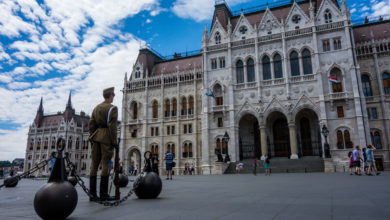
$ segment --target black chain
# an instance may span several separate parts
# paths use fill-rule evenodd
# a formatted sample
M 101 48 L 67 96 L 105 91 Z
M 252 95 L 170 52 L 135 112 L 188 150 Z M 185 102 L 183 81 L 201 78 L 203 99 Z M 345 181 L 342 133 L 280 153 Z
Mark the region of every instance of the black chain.
M 75 177 L 78 183 L 82 188 L 85 193 L 90 197 L 88 198 L 94 198 L 94 197 L 90 192 L 90 191 L 85 185 L 85 183 L 81 178 L 76 172 L 76 168 L 74 164 L 69 160 L 68 155 L 67 153 L 64 157 L 67 163 L 71 168 L 71 169 L 74 173 L 74 177 Z M 122 198 L 122 199 L 114 201 L 106 201 L 94 200 L 92 201 L 105 206 L 117 206 L 128 199 L 133 193 L 134 192 L 134 188 L 127 193 L 127 195 Z

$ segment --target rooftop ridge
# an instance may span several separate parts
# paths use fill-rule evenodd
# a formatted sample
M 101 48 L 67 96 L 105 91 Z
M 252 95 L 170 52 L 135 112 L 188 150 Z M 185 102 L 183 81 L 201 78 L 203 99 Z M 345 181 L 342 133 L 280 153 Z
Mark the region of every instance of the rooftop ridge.
M 261 11 L 266 10 L 267 7 L 271 9 L 275 8 L 280 7 L 286 6 L 291 4 L 294 2 L 291 0 L 283 0 L 279 1 L 273 2 L 250 7 L 238 10 L 233 11 L 231 12 L 233 16 L 238 16 L 242 13 L 247 14 Z M 309 1 L 310 0 L 294 0 L 298 3 Z

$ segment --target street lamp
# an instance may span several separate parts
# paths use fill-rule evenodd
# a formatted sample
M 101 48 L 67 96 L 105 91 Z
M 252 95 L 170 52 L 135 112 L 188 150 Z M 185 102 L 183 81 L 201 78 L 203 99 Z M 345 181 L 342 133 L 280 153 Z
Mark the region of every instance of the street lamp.
M 230 139 L 229 135 L 228 134 L 226 130 L 225 133 L 222 139 L 226 144 L 226 154 L 224 162 L 226 162 L 230 161 L 229 153 L 228 148 L 228 143 Z
M 325 156 L 326 158 L 330 158 L 331 157 L 330 152 L 330 150 L 329 145 L 327 141 L 327 137 L 329 133 L 329 131 L 326 126 L 325 123 L 322 128 L 321 134 L 322 133 L 324 135 L 325 141 L 324 146 Z

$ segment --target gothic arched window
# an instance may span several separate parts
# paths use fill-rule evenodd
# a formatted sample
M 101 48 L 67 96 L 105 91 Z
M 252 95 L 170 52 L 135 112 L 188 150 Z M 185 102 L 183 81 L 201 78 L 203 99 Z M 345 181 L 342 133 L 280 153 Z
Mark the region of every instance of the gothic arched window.
M 270 80 L 271 78 L 271 71 L 270 60 L 268 56 L 264 56 L 262 59 L 263 73 L 263 80 Z
M 177 114 L 177 102 L 176 98 L 173 98 L 172 103 L 172 116 L 176 116 Z
M 221 148 L 221 142 L 219 138 L 216 140 L 216 143 L 215 154 L 217 154 L 217 155 L 222 153 Z
M 390 74 L 388 72 L 384 72 L 382 76 L 383 84 L 384 91 L 386 95 L 390 95 Z
M 331 23 L 332 21 L 332 15 L 329 9 L 326 9 L 324 14 L 325 22 L 326 23 Z
M 331 71 L 330 75 L 331 77 L 332 89 L 333 93 L 343 92 L 342 81 L 342 75 L 341 70 L 337 68 L 333 68 Z
M 337 148 L 340 149 L 344 149 L 344 140 L 342 131 L 338 130 L 337 133 Z
M 187 158 L 188 156 L 188 144 L 186 143 L 184 143 L 183 149 L 184 147 L 183 152 L 183 158 Z
M 222 88 L 220 84 L 216 84 L 213 89 L 213 94 L 215 98 L 215 103 L 217 106 L 222 105 L 223 105 L 223 95 Z
M 188 112 L 190 115 L 194 114 L 194 99 L 191 95 L 189 98 L 189 107 Z
M 247 81 L 250 82 L 254 82 L 255 80 L 255 73 L 254 60 L 250 58 L 247 61 Z
M 168 98 L 165 102 L 165 117 L 169 117 L 170 115 L 170 110 L 171 112 L 170 107 L 170 101 Z
M 344 132 L 344 136 L 345 144 L 346 148 L 353 148 L 353 142 L 351 140 L 350 134 L 348 130 L 345 130 Z
M 79 149 L 80 145 L 80 141 L 78 137 L 76 140 L 76 150 Z
M 158 103 L 156 99 L 153 103 L 153 118 L 158 118 Z
M 312 71 L 311 54 L 309 50 L 308 49 L 304 49 L 306 50 L 303 50 L 302 55 L 303 67 L 304 71 L 304 75 L 312 74 L 313 73 Z
M 152 155 L 156 155 L 158 158 L 159 152 L 158 145 L 152 145 L 151 147 L 151 151 Z
M 216 32 L 215 37 L 215 44 L 220 44 L 221 42 L 221 36 L 219 32 Z
M 137 119 L 138 117 L 138 107 L 137 102 L 133 102 L 132 105 L 133 103 L 132 108 L 133 111 L 131 112 L 133 112 L 132 119 Z
M 281 60 L 281 56 L 278 54 L 276 54 L 273 59 L 274 69 L 274 75 L 275 79 L 282 78 L 283 76 L 282 64 Z
M 381 137 L 380 133 L 377 131 L 374 133 L 374 144 L 377 149 L 381 149 L 382 148 Z
M 175 144 L 171 143 L 167 145 L 167 151 L 168 151 L 173 154 L 175 154 Z
M 294 51 L 290 53 L 290 58 L 291 74 L 293 76 L 298 76 L 300 75 L 299 62 L 299 57 L 297 52 Z
M 44 149 L 47 149 L 48 147 L 48 138 L 45 138 L 44 147 Z
M 238 85 L 240 83 L 244 83 L 244 71 L 243 62 L 240 60 L 239 59 L 236 63 L 236 73 L 237 81 Z
M 364 96 L 372 96 L 372 92 L 371 87 L 370 79 L 368 75 L 362 75 L 361 79 L 362 81 L 362 85 Z
M 181 101 L 181 115 L 186 115 L 187 113 L 187 101 L 186 97 L 183 97 Z
M 53 138 L 51 144 L 51 149 L 55 149 L 56 142 L 55 138 Z

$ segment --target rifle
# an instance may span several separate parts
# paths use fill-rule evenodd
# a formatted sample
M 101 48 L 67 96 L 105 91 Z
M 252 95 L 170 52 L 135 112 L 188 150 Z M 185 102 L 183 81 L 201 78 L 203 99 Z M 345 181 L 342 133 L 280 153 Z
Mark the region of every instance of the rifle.
M 116 200 L 120 200 L 119 180 L 119 170 L 120 172 L 119 163 L 119 159 L 120 161 L 119 154 L 119 150 L 120 138 L 118 138 L 118 145 L 119 146 L 115 147 L 115 169 L 114 167 L 115 175 L 114 181 L 115 187 L 115 198 Z

